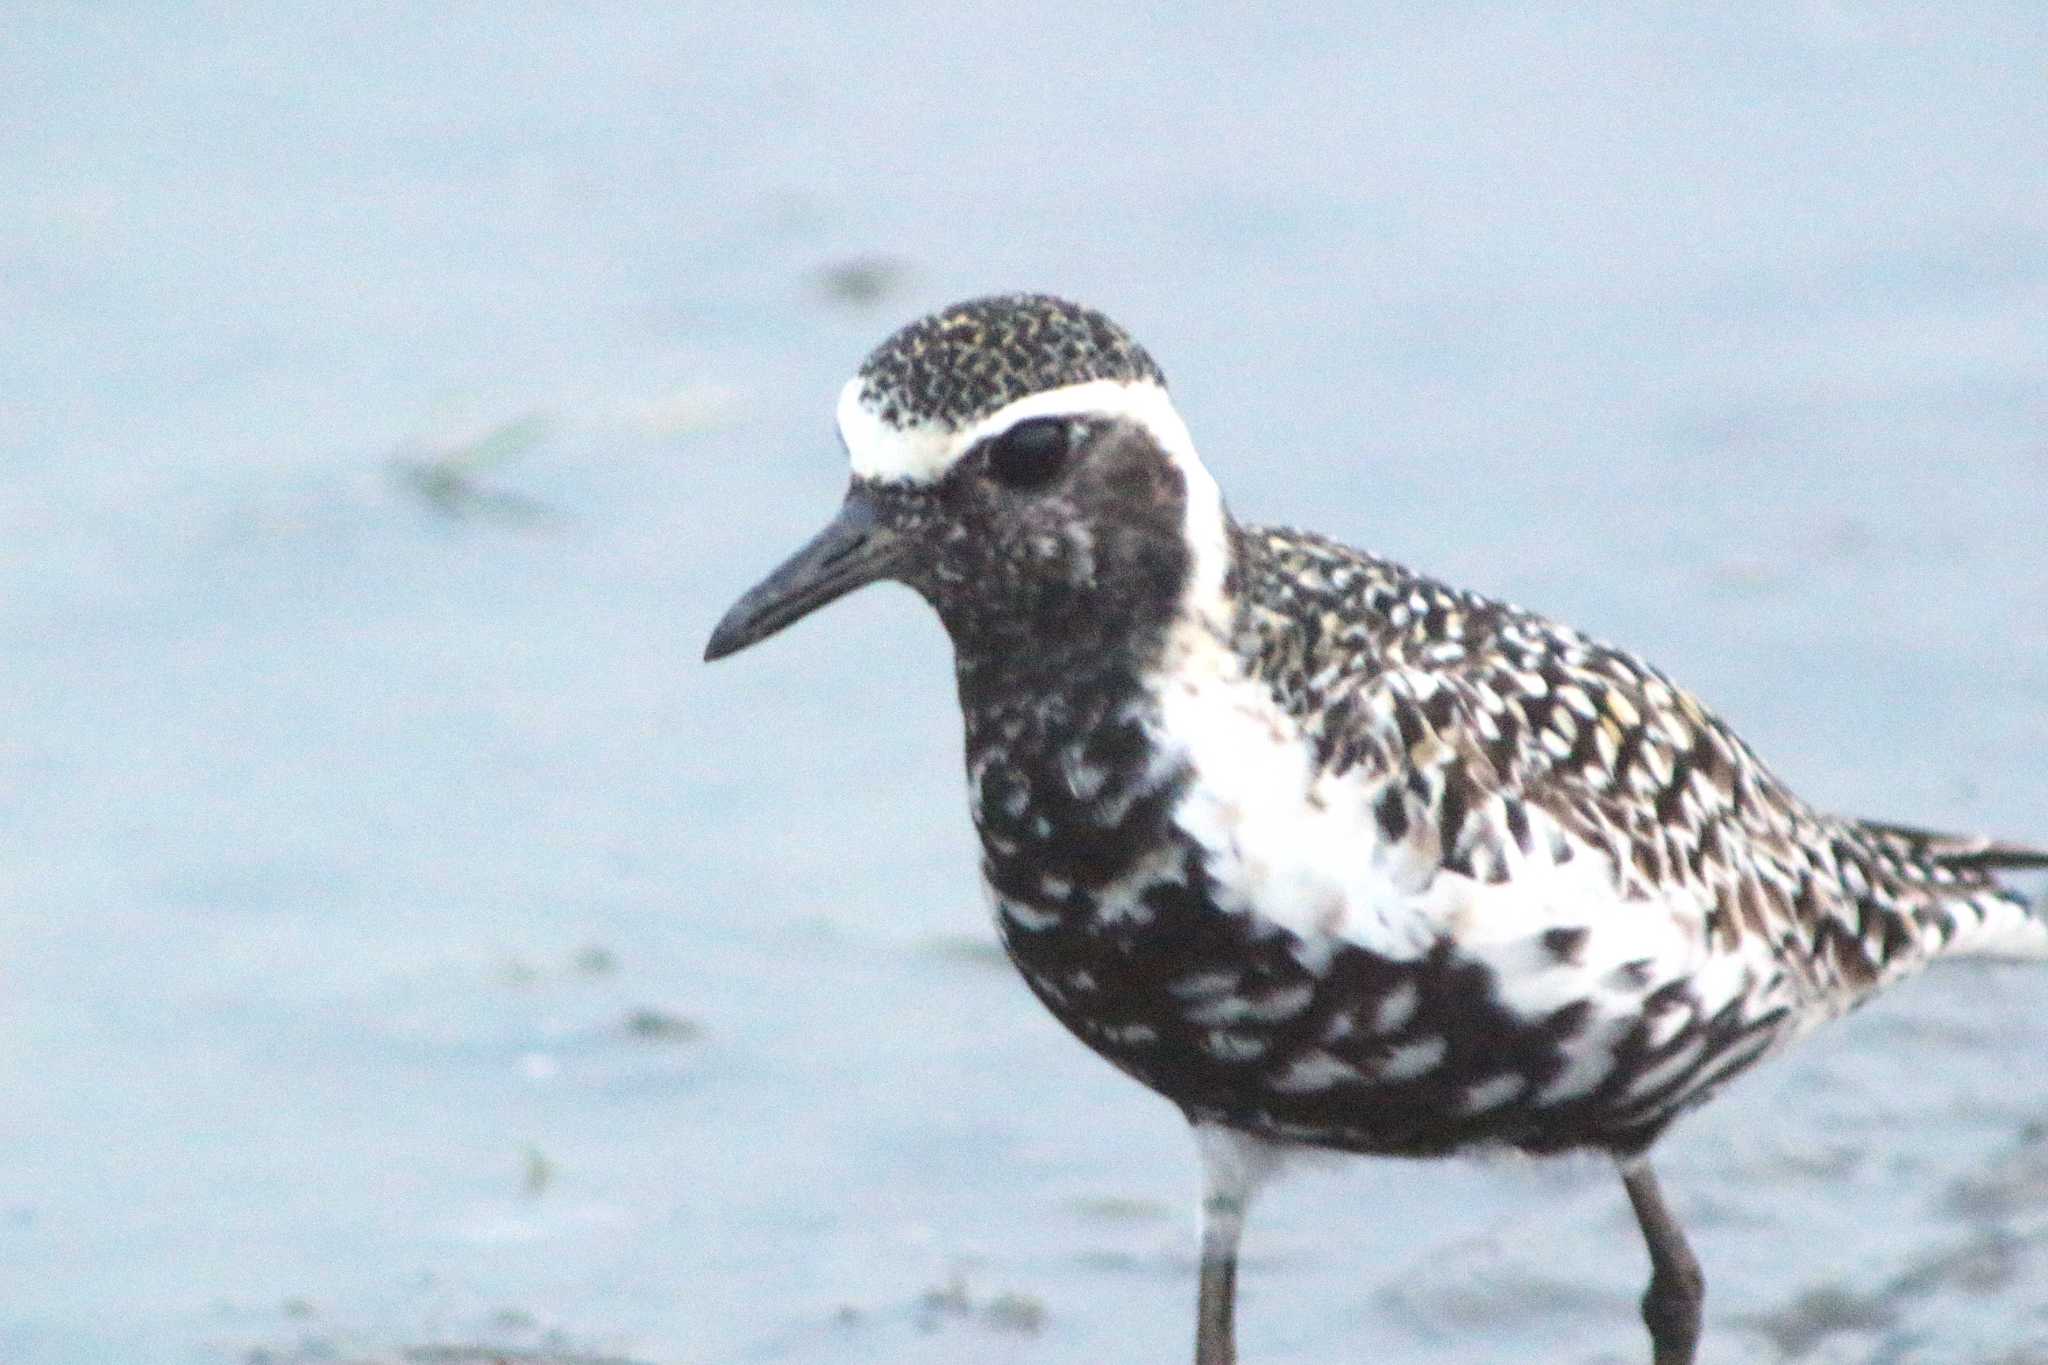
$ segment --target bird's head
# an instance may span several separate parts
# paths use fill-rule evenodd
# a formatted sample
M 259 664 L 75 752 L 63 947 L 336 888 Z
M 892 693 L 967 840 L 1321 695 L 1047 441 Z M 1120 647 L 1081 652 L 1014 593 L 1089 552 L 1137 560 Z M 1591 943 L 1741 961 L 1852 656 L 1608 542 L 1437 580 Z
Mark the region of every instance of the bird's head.
M 1100 313 L 1048 296 L 1021 294 L 968 301 L 913 322 L 874 349 L 840 394 L 836 421 L 854 476 L 840 512 L 818 535 L 732 607 L 711 636 L 706 659 L 722 658 L 765 638 L 855 588 L 883 579 L 903 581 L 934 604 L 964 659 L 1031 651 L 1050 665 L 1062 654 L 1120 642 L 1140 647 L 1190 603 L 1217 599 L 1228 564 L 1227 521 L 1213 480 L 1203 467 L 1154 361 L 1127 333 Z

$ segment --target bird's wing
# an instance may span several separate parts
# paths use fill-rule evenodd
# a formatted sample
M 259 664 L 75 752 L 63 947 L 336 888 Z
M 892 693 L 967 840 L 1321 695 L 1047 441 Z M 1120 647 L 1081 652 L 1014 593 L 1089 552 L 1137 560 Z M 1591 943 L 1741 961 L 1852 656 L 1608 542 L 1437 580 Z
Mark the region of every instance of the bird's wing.
M 1654 912 L 1699 915 L 1707 940 L 1730 948 L 1763 943 L 1801 982 L 1845 1001 L 1940 952 L 1969 948 L 2021 905 L 1991 874 L 2042 865 L 2042 854 L 2013 845 L 1859 824 L 1814 810 L 1790 791 L 1724 722 L 1695 697 L 1638 657 L 1540 617 L 1318 538 L 1282 531 L 1250 545 L 1249 576 L 1273 621 L 1254 631 L 1255 667 L 1307 721 L 1325 768 L 1386 755 L 1395 770 L 1420 773 L 1402 823 L 1435 827 L 1442 866 L 1484 882 L 1509 878 L 1545 849 L 1522 831 L 1547 824 L 1607 856 L 1617 894 Z

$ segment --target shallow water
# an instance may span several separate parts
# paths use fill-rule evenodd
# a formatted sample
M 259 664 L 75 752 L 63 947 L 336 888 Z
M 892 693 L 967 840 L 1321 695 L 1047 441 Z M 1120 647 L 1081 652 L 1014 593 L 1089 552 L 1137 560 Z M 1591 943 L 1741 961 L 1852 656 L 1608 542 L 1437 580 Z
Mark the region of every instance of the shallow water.
M 41 6 L 0 45 L 0 636 L 0 1089 L 0 1361 L 460 1360 L 465 1348 L 666 1362 L 1175 1360 L 1191 1328 L 1193 1161 L 1175 1115 L 1067 1040 L 997 959 L 976 889 L 943 636 L 907 593 L 875 590 L 716 671 L 696 659 L 723 605 L 831 509 L 843 476 L 827 422 L 841 375 L 898 320 L 973 291 L 1052 287 L 1110 309 L 1158 355 L 1239 514 L 1313 524 L 1636 645 L 1713 700 L 1803 792 L 1871 815 L 2048 838 L 2048 24 L 2039 8 L 1802 4 L 1734 18 L 1698 5 L 1652 19 L 1468 6 L 1253 22 L 1229 10 L 970 18 L 921 7 L 498 7 L 424 20 L 413 6 L 249 15 Z M 1911 984 L 1759 1073 L 1672 1134 L 1659 1164 L 1711 1277 L 1708 1361 L 2048 1361 L 2048 973 L 1956 967 Z M 1350 1164 L 1303 1172 L 1260 1203 L 1249 1239 L 1241 1325 L 1247 1361 L 1637 1360 L 1641 1253 L 1615 1181 L 1600 1165 Z

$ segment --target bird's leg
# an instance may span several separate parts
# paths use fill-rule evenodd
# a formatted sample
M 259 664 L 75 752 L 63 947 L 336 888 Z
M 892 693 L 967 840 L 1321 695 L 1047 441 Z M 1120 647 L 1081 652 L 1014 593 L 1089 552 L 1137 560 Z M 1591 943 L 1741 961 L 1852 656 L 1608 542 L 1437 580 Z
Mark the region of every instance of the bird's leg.
M 1705 1284 L 1701 1266 L 1664 1201 L 1647 1158 L 1638 1158 L 1622 1163 L 1622 1178 L 1649 1251 L 1653 1275 L 1642 1300 L 1642 1313 L 1653 1343 L 1653 1365 L 1692 1365 L 1700 1333 Z
M 1237 1234 L 1242 1225 L 1241 1211 L 1221 1215 L 1212 1207 L 1217 1201 L 1204 1198 L 1203 1241 L 1198 1305 L 1195 1365 L 1235 1365 L 1234 1307 L 1236 1274 Z M 1214 1231 L 1227 1223 L 1230 1230 L 1226 1235 Z
M 1238 1248 L 1246 1212 L 1256 1190 L 1278 1162 L 1277 1148 L 1262 1139 L 1213 1125 L 1196 1124 L 1195 1133 L 1203 1164 L 1204 1184 L 1201 1211 L 1201 1261 L 1195 1365 L 1236 1365 L 1234 1314 Z

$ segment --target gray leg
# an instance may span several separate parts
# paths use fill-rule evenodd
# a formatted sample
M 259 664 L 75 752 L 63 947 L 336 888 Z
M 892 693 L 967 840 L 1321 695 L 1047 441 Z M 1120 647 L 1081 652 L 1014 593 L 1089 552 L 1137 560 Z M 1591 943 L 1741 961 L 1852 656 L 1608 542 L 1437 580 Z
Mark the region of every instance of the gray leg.
M 1655 1177 L 1646 1159 L 1638 1158 L 1622 1165 L 1624 1184 L 1646 1242 L 1653 1272 L 1642 1302 L 1642 1313 L 1653 1343 L 1653 1365 L 1693 1365 L 1700 1332 L 1705 1285 L 1702 1270 L 1677 1223 L 1664 1202 Z
M 1209 1237 L 1205 1234 L 1201 1267 L 1196 1344 L 1196 1365 L 1235 1365 L 1234 1308 L 1236 1269 L 1236 1248 L 1234 1244 L 1212 1253 Z
M 1195 1365 L 1235 1365 L 1234 1317 L 1237 1255 L 1246 1211 L 1255 1192 L 1277 1163 L 1278 1149 L 1261 1139 L 1215 1126 L 1198 1124 L 1194 1132 L 1203 1161 L 1202 1240 Z

